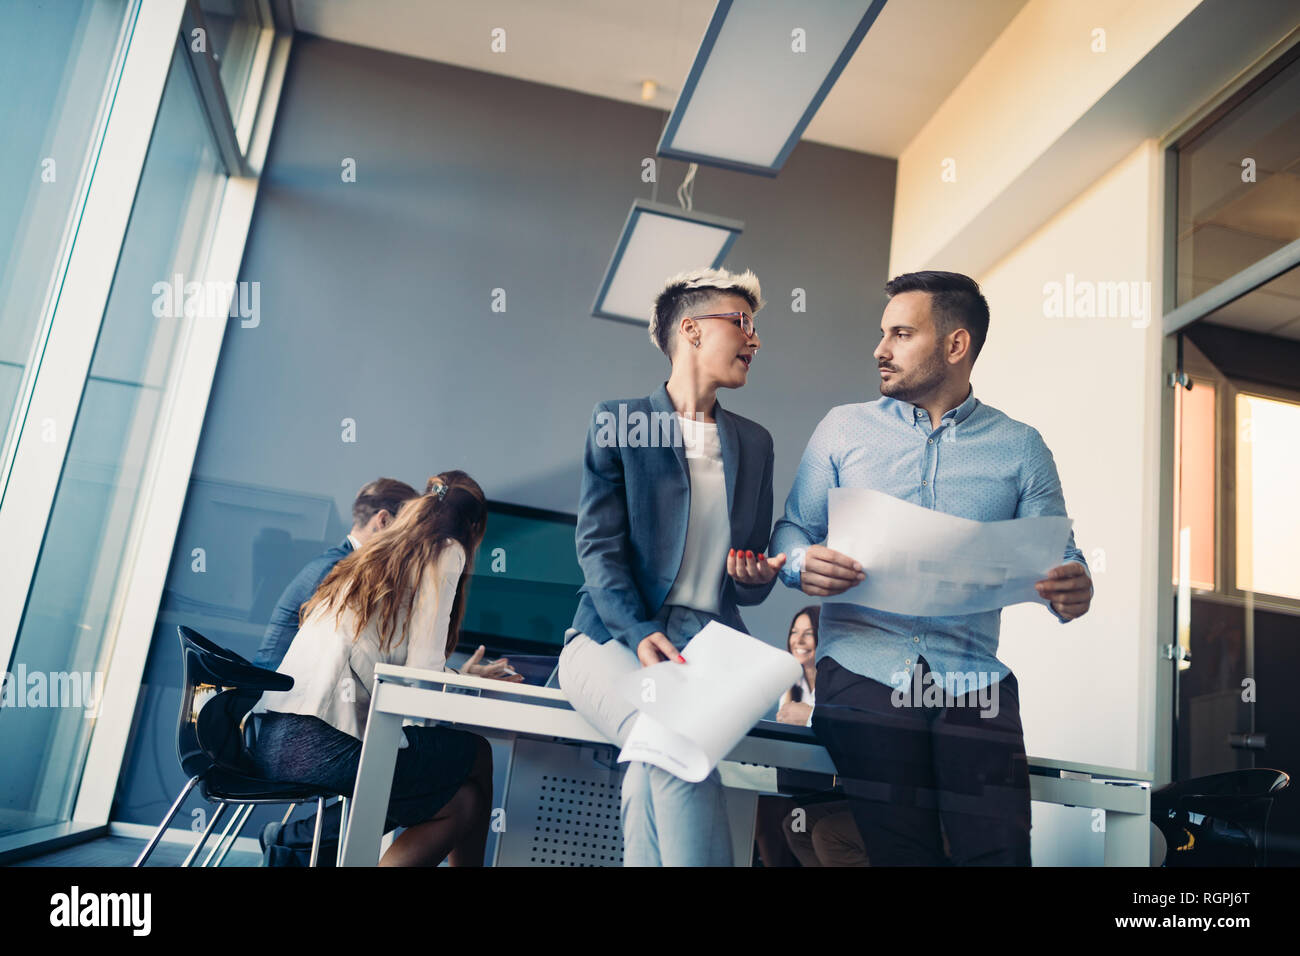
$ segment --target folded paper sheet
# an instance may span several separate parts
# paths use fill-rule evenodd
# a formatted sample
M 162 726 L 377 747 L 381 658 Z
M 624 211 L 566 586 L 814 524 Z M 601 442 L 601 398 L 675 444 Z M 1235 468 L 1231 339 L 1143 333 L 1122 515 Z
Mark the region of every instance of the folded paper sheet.
M 620 761 L 638 760 L 653 764 L 689 782 L 702 781 L 774 703 L 782 692 L 798 681 L 802 669 L 790 653 L 714 621 L 706 626 L 681 651 L 687 663 L 663 662 L 628 675 L 618 688 L 620 695 L 640 711 L 619 756 Z
M 870 489 L 834 488 L 828 493 L 828 548 L 844 553 L 862 564 L 866 579 L 836 598 L 887 612 L 923 616 L 945 616 L 987 611 L 1022 602 L 1050 603 L 1039 596 L 1033 585 L 1062 562 L 1072 520 L 1066 517 L 1040 516 L 989 522 L 971 520 L 928 509 Z

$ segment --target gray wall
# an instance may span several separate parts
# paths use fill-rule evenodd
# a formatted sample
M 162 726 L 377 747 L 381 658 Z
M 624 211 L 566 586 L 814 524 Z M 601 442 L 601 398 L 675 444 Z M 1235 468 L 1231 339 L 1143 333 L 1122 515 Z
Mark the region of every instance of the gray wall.
M 240 278 L 261 283 L 260 325 L 228 328 L 194 468 L 116 819 L 158 820 L 166 806 L 162 778 L 178 777 L 174 756 L 155 757 L 170 741 L 176 696 L 175 620 L 207 621 L 212 637 L 251 654 L 274 598 L 304 559 L 342 536 L 355 489 L 378 474 L 400 477 L 417 486 L 436 471 L 463 467 L 497 500 L 573 512 L 577 506 L 583 439 L 596 400 L 647 394 L 668 376 L 668 364 L 641 328 L 590 317 L 590 304 L 632 199 L 652 192 L 640 179 L 642 158 L 653 154 L 666 114 L 642 107 L 299 35 Z M 746 389 L 721 393 L 723 406 L 763 423 L 774 435 L 776 508 L 778 515 L 807 438 L 829 406 L 878 396 L 873 360 L 887 268 L 896 163 L 890 160 L 804 142 L 775 180 L 700 167 L 695 185 L 695 208 L 746 221 L 725 265 L 757 271 L 769 304 L 758 316 L 763 345 Z M 803 596 L 779 587 L 768 602 L 744 615 L 753 633 L 779 644 Z M 661 163 L 659 200 L 671 201 L 686 167 Z M 806 289 L 807 312 L 791 313 L 791 289 Z M 358 181 L 341 183 L 340 162 L 354 157 Z M 491 312 L 491 293 L 506 289 L 507 312 Z M 341 441 L 343 418 L 356 420 L 356 443 Z M 192 571 L 194 548 L 203 548 L 204 574 Z

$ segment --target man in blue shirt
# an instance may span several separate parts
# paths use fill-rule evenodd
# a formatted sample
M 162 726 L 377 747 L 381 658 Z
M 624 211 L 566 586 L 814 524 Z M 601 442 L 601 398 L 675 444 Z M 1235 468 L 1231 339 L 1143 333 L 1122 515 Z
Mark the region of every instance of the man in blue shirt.
M 942 839 L 947 835 L 953 864 L 1030 864 L 1028 775 L 1015 678 L 997 658 L 1000 610 L 945 617 L 914 617 L 833 601 L 823 604 L 817 656 L 817 699 L 812 725 L 837 765 L 871 865 L 939 865 L 947 862 Z M 898 276 L 885 286 L 890 299 L 882 318 L 882 339 L 875 353 L 882 397 L 871 402 L 836 407 L 820 422 L 808 445 L 767 553 L 790 555 L 780 574 L 784 583 L 817 597 L 834 598 L 866 577 L 859 563 L 820 544 L 827 536 L 827 492 L 834 487 L 871 488 L 917 505 L 978 521 L 1067 514 L 1054 461 L 1038 431 L 977 400 L 970 385 L 971 368 L 987 336 L 989 308 L 974 279 L 954 273 L 922 272 Z M 1087 613 L 1093 592 L 1087 565 L 1071 534 L 1062 560 L 1036 588 L 1062 623 Z
M 338 545 L 320 554 L 300 570 L 281 595 L 272 614 L 254 662 L 257 666 L 273 669 L 278 668 L 299 628 L 299 612 L 302 605 L 309 600 L 324 579 L 338 562 L 361 546 L 391 522 L 401 505 L 420 495 L 413 487 L 396 479 L 380 478 L 365 484 L 357 494 L 352 507 L 353 525 L 346 538 Z

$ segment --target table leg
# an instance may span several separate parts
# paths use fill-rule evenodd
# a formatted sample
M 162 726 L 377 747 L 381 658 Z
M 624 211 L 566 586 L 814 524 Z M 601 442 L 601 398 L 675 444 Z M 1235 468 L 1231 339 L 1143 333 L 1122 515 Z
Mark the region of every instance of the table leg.
M 759 793 L 753 791 L 724 788 L 733 852 L 733 865 L 739 867 L 748 867 L 752 865 Z
M 509 817 L 508 803 L 511 790 L 511 778 L 514 770 L 516 745 L 518 738 L 518 734 L 510 733 L 506 741 L 509 747 L 509 752 L 505 776 L 501 791 L 502 795 L 501 804 L 504 820 L 508 821 Z M 495 833 L 495 840 L 490 865 L 494 867 L 498 865 L 498 861 L 501 856 L 505 830 Z M 495 815 L 496 807 L 492 809 L 493 819 L 489 826 L 495 825 Z M 489 833 L 490 839 L 493 834 Z
M 1148 814 L 1107 810 L 1105 816 L 1104 853 L 1104 866 L 1150 867 L 1150 823 Z
M 399 744 L 402 733 L 402 717 L 398 715 L 378 712 L 372 707 L 367 723 L 356 783 L 343 839 L 342 866 L 375 866 L 379 859 L 379 849 L 384 827 Z M 383 686 L 377 682 L 377 694 Z

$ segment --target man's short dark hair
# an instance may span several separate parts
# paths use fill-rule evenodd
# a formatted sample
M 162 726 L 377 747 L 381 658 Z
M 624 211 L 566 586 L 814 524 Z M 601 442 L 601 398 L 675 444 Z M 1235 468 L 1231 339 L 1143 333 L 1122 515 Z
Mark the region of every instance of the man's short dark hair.
M 917 291 L 930 293 L 932 314 L 938 333 L 945 337 L 958 328 L 964 328 L 969 332 L 971 340 L 971 362 L 975 361 L 987 337 L 990 315 L 988 303 L 975 280 L 963 274 L 939 271 L 922 271 L 898 275 L 886 284 L 885 291 L 890 298 L 902 293 Z
M 374 515 L 384 509 L 395 518 L 401 506 L 407 501 L 419 497 L 419 493 L 411 486 L 399 480 L 388 478 L 379 478 L 364 485 L 359 491 L 354 501 L 352 512 L 354 526 L 367 524 Z

